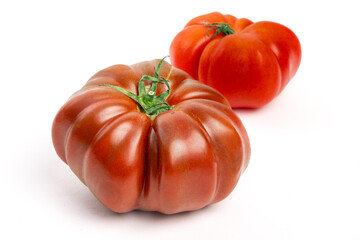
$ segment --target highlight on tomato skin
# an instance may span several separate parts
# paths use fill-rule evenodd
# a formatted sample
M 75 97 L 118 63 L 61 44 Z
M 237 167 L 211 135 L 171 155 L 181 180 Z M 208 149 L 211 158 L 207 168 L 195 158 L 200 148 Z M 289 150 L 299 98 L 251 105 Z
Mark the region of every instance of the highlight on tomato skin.
M 170 58 L 173 65 L 187 72 L 194 78 L 216 89 L 227 98 L 232 108 L 258 108 L 267 104 L 280 94 L 296 73 L 300 65 L 301 59 L 301 48 L 299 39 L 290 29 L 281 24 L 269 21 L 254 22 L 245 18 L 237 18 L 231 15 L 224 15 L 218 12 L 214 12 L 193 18 L 185 26 L 174 38 L 170 46 Z
M 147 211 L 156 211 L 167 214 L 196 210 L 220 201 L 227 197 L 235 187 L 240 177 L 248 166 L 251 152 L 249 138 L 241 121 L 232 110 L 227 100 L 216 90 L 198 81 L 194 80 L 185 72 L 173 67 L 163 59 L 143 62 L 132 65 L 115 65 L 100 71 L 90 78 L 82 88 L 71 96 L 55 116 L 52 128 L 52 137 L 55 150 L 59 156 L 88 188 L 102 204 L 112 211 L 122 213 L 137 209 Z

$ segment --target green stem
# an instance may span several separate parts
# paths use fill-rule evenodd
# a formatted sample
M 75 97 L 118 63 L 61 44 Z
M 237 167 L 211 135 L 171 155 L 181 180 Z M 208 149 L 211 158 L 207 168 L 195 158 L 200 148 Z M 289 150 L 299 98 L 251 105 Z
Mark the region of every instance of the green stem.
M 216 31 L 212 38 L 221 33 L 225 34 L 223 35 L 225 36 L 230 35 L 235 33 L 235 31 L 231 28 L 229 24 L 223 23 L 214 23 L 210 24 L 205 24 L 204 23 L 205 27 L 209 27 L 209 29 L 207 30 L 216 29 Z M 209 37 L 208 33 L 207 34 Z
M 173 107 L 168 104 L 166 100 L 170 93 L 170 86 L 168 80 L 159 75 L 160 68 L 163 62 L 166 57 L 164 57 L 159 63 L 155 71 L 154 76 L 143 75 L 139 82 L 138 89 L 138 95 L 135 94 L 127 90 L 120 87 L 106 84 L 101 84 L 98 86 L 103 86 L 110 87 L 119 91 L 134 100 L 138 104 L 140 111 L 144 113 L 152 119 L 153 119 L 158 115 L 163 112 L 173 109 Z M 156 95 L 157 85 L 160 81 L 161 82 L 165 83 L 168 89 L 159 95 Z M 152 82 L 152 84 L 149 90 L 150 91 L 146 91 L 144 80 L 148 80 Z

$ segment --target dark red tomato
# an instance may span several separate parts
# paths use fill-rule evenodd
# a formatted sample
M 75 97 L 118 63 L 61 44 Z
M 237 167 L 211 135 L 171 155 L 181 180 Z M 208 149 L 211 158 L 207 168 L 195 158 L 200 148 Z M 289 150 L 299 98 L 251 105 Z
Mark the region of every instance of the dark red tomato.
M 115 65 L 99 72 L 89 79 L 83 88 L 71 96 L 55 117 L 52 130 L 53 143 L 57 153 L 77 176 L 106 207 L 116 212 L 125 212 L 137 209 L 162 212 L 167 214 L 195 210 L 224 199 L 232 191 L 248 164 L 250 155 L 250 148 L 248 136 L 240 120 L 232 110 L 226 99 L 213 88 L 192 79 L 184 72 L 175 68 L 171 71 L 171 64 L 157 60 L 142 62 L 131 66 L 123 65 Z
M 260 107 L 268 103 L 282 91 L 296 72 L 300 64 L 301 56 L 301 49 L 299 40 L 291 30 L 280 24 L 272 22 L 264 21 L 254 23 L 244 18 L 239 19 L 231 15 L 225 15 L 216 12 L 193 18 L 174 39 L 170 47 L 170 56 L 172 64 L 176 67 L 184 70 L 194 78 L 216 89 L 226 97 L 233 108 L 255 108 Z

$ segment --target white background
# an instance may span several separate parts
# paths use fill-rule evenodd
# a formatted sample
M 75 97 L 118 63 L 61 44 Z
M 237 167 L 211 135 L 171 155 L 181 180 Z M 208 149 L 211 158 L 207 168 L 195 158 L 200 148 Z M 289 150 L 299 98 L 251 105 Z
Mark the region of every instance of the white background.
M 1 1 L 0 6 L 0 122 L 0 195 L 0 239 L 207 239 L 360 239 L 360 119 L 359 115 L 360 65 L 359 9 L 355 1 L 238 1 L 132 1 Z M 53 118 L 58 110 L 71 94 L 82 86 L 90 76 L 99 70 L 117 63 L 129 64 L 166 56 L 171 40 L 191 18 L 213 11 L 218 11 L 248 18 L 254 21 L 269 20 L 284 24 L 296 33 L 302 45 L 303 55 L 300 69 L 281 95 L 267 106 L 257 110 L 237 110 L 250 136 L 252 151 L 251 163 L 232 194 L 222 202 L 195 212 L 166 216 L 161 214 L 137 211 L 124 214 L 114 214 L 102 206 L 57 156 L 52 146 L 50 130 Z

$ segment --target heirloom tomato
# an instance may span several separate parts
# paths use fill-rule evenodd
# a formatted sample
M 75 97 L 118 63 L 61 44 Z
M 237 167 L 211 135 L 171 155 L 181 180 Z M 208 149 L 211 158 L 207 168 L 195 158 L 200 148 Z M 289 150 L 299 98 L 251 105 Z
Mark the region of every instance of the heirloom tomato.
M 266 21 L 253 22 L 245 18 L 237 18 L 231 15 L 223 15 L 217 11 L 194 18 L 187 23 L 183 30 L 178 33 L 173 40 L 170 47 L 170 57 L 172 65 L 187 72 L 194 78 L 216 89 L 226 97 L 233 108 L 255 108 L 260 107 L 268 103 L 281 92 L 295 74 L 300 64 L 301 56 L 300 42 L 294 33 L 288 28 L 278 23 Z
M 249 139 L 243 124 L 232 110 L 227 101 L 218 91 L 198 81 L 191 79 L 189 75 L 162 60 L 155 60 L 132 65 L 115 65 L 100 71 L 90 78 L 83 88 L 71 96 L 57 114 L 53 123 L 52 136 L 55 149 L 59 156 L 91 191 L 103 205 L 115 212 L 125 212 L 137 209 L 149 211 L 158 211 L 167 214 L 195 210 L 224 199 L 233 190 L 240 176 L 248 165 L 250 154 Z

